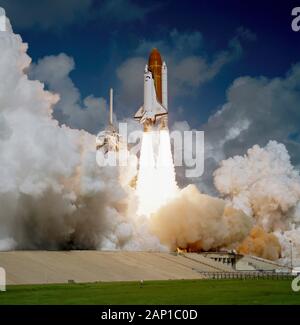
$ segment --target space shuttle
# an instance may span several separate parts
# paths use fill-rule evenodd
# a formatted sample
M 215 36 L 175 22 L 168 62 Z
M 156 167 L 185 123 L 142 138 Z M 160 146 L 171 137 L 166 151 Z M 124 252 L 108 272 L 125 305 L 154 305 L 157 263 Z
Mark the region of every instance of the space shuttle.
M 153 126 L 157 126 L 161 129 L 166 129 L 168 126 L 168 101 L 167 78 L 167 67 L 165 62 L 163 62 L 160 53 L 155 47 L 151 52 L 149 58 L 148 63 L 145 67 L 144 74 L 144 104 L 139 109 L 134 116 L 134 119 L 139 121 L 144 127 L 144 131 L 149 131 Z

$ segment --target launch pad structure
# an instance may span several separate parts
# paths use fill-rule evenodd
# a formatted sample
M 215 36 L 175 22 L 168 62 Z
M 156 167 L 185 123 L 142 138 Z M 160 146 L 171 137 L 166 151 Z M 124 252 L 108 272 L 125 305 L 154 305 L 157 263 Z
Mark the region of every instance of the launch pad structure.
M 206 253 L 201 254 L 195 253 L 172 253 L 150 252 L 106 251 L 12 251 L 8 252 L 0 252 L 0 266 L 6 270 L 7 283 L 12 285 L 21 284 L 74 283 L 78 283 L 122 281 L 202 279 L 224 277 L 232 278 L 248 276 L 277 276 L 281 274 L 290 274 L 288 269 L 279 264 L 266 260 L 250 256 L 237 255 L 234 263 L 230 254 Z M 206 254 L 212 254 L 211 258 Z

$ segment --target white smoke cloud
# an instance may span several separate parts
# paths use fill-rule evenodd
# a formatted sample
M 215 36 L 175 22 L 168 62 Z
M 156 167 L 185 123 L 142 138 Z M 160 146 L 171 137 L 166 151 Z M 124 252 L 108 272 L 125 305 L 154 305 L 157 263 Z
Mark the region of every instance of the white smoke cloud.
M 281 246 L 282 254 L 282 262 L 288 265 L 299 266 L 300 264 L 300 227 L 298 226 L 293 226 L 291 230 L 283 231 L 279 231 L 275 232 L 275 234 L 279 241 Z M 299 213 L 298 215 L 297 213 L 298 217 L 299 219 Z
M 290 161 L 290 157 L 284 145 L 271 140 L 264 149 L 256 145 L 247 151 L 247 155 L 243 156 L 236 156 L 223 161 L 218 169 L 214 172 L 214 179 L 215 185 L 219 192 L 232 203 L 234 207 L 243 211 L 254 219 L 256 225 L 260 227 L 267 233 L 274 233 L 284 245 L 282 245 L 283 250 L 281 255 L 285 258 L 290 255 L 290 250 L 286 244 L 286 238 L 296 237 L 295 234 L 299 234 L 300 218 L 299 210 L 300 200 L 300 177 L 299 173 L 292 165 Z M 299 241 L 293 242 L 299 255 L 300 250 Z M 266 246 L 270 243 L 266 241 Z
M 10 30 L 6 32 L 0 32 L 0 80 L 0 122 L 1 126 L 0 149 L 0 248 L 5 250 L 14 248 L 21 249 L 35 249 L 88 248 L 109 249 L 134 248 L 145 249 L 149 246 L 153 249 L 163 249 L 156 238 L 150 235 L 145 227 L 137 228 L 134 219 L 129 218 L 135 208 L 135 198 L 129 186 L 120 182 L 119 173 L 122 172 L 124 181 L 132 178 L 136 172 L 136 168 L 121 171 L 116 167 L 99 168 L 96 164 L 95 155 L 95 137 L 86 132 L 59 125 L 52 117 L 53 107 L 59 100 L 59 96 L 44 90 L 43 84 L 38 81 L 29 80 L 25 72 L 31 61 L 26 53 L 27 45 L 22 42 L 21 37 Z M 65 77 L 72 64 L 66 65 L 68 57 L 60 56 L 58 61 L 62 63 L 60 75 L 55 64 L 53 65 L 52 82 L 61 80 L 70 86 L 71 92 L 75 90 L 73 86 Z M 51 57 L 45 60 L 45 65 L 36 65 L 35 71 L 51 68 Z M 75 102 L 74 115 L 78 108 Z

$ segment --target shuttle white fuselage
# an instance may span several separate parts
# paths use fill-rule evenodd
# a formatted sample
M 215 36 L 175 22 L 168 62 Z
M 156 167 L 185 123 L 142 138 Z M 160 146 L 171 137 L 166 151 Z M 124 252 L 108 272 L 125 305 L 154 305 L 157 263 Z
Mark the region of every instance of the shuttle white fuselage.
M 134 118 L 144 125 L 144 131 L 148 131 L 153 126 L 159 124 L 160 128 L 167 128 L 167 119 L 168 111 L 167 107 L 168 103 L 167 95 L 168 97 L 167 80 L 167 67 L 165 62 L 161 63 L 161 58 L 159 53 L 155 48 L 151 53 L 149 59 L 149 65 L 145 65 L 144 76 L 144 105 L 140 107 L 140 108 L 135 115 Z

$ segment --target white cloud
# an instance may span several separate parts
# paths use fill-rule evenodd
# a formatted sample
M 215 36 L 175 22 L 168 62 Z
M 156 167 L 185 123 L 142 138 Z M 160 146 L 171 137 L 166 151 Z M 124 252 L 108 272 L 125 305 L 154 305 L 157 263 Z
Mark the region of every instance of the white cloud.
M 201 180 L 201 184 L 205 184 L 208 190 L 212 191 L 211 173 L 217 166 L 221 160 L 238 154 L 244 154 L 246 150 L 256 144 L 261 146 L 265 146 L 269 140 L 275 140 L 283 143 L 287 148 L 291 156 L 292 162 L 296 166 L 300 164 L 300 144 L 296 136 L 295 139 L 291 138 L 292 134 L 299 134 L 300 111 L 299 110 L 300 94 L 299 90 L 300 80 L 300 64 L 296 64 L 283 78 L 276 78 L 270 79 L 263 77 L 241 77 L 235 80 L 227 92 L 227 101 L 218 112 L 213 115 L 204 126 L 199 129 L 204 129 L 206 146 L 205 155 L 206 159 L 205 168 L 205 174 Z
M 63 53 L 56 56 L 48 56 L 38 61 L 38 64 L 32 64 L 30 71 L 30 77 L 33 79 L 37 79 L 45 83 L 51 91 L 57 92 L 60 96 L 60 99 L 54 109 L 54 115 L 60 122 L 72 127 L 82 129 L 95 133 L 101 129 L 107 124 L 108 118 L 108 109 L 106 100 L 103 98 L 97 98 L 91 95 L 82 100 L 79 91 L 69 76 L 71 72 L 75 67 L 74 59 Z
M 120 107 L 126 107 L 126 114 L 131 113 L 138 109 L 138 105 L 142 105 L 143 95 L 143 73 L 146 62 L 145 58 L 139 57 L 135 57 L 125 61 L 117 70 L 117 76 L 120 82 L 120 86 L 117 90 L 116 100 L 118 101 Z

